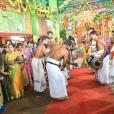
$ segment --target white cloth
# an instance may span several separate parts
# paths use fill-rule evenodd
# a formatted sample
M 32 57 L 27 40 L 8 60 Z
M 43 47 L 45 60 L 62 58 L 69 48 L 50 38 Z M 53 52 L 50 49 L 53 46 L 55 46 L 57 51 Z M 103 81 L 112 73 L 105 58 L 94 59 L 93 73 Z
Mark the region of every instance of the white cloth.
M 110 72 L 110 76 L 114 76 L 114 57 L 112 60 L 112 66 Z
M 114 57 L 112 60 L 112 66 L 110 70 L 110 76 L 113 76 L 114 78 Z M 110 83 L 114 82 L 114 80 L 112 79 L 110 79 Z
M 78 47 L 78 38 L 76 37 L 74 37 L 75 41 L 76 47 Z
M 1 48 L 0 51 L 1 54 L 2 52 L 4 49 L 5 48 Z
M 48 58 L 47 61 L 47 63 L 46 67 L 48 75 L 49 83 L 50 92 L 50 96 L 54 98 L 59 98 L 67 96 L 67 93 L 65 81 L 63 74 L 59 68 L 60 67 L 56 66 L 60 64 L 60 61 L 55 60 L 51 58 Z M 48 63 L 49 62 L 55 63 L 53 64 Z M 56 64 L 57 64 L 57 65 L 53 65 Z
M 68 83 L 67 79 L 70 78 L 69 72 L 67 68 L 63 68 L 65 69 L 61 72 L 64 74 L 66 85 L 68 85 Z M 61 66 L 63 66 L 63 58 L 60 63 L 61 63 Z
M 36 57 L 32 58 L 32 66 L 33 70 L 34 84 L 34 90 L 38 92 L 42 92 L 45 91 L 46 87 L 46 83 L 45 74 L 42 62 L 42 58 L 34 58 Z
M 66 87 L 68 84 L 68 80 L 67 82 L 68 77 L 68 73 L 66 68 L 65 67 L 63 71 L 62 69 L 62 71 L 65 81 Z
M 114 56 L 111 62 L 112 66 L 110 70 L 110 76 L 113 76 L 114 78 Z M 114 50 L 114 44 L 110 51 L 113 52 Z M 113 83 L 114 81 L 114 80 L 110 78 L 110 83 Z
M 92 51 L 96 49 L 96 41 L 92 40 L 92 42 L 90 48 L 90 53 L 91 55 Z
M 107 55 L 103 60 L 103 64 L 102 68 L 98 70 L 98 79 L 100 82 L 100 83 L 104 84 L 109 83 L 108 73 L 109 69 L 109 55 Z M 104 50 L 101 50 L 97 52 L 98 55 L 103 54 Z

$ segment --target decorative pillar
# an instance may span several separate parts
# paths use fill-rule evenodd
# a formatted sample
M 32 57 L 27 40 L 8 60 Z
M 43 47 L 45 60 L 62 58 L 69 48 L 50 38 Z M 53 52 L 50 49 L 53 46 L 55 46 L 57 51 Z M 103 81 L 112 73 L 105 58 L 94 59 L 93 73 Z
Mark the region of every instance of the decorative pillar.
M 38 21 L 36 11 L 34 14 L 30 13 L 32 26 L 33 38 L 36 43 L 37 41 L 39 36 L 38 33 Z M 33 4 L 34 4 L 34 0 L 30 0 L 30 3 Z
M 60 39 L 60 27 L 59 23 L 53 22 L 53 20 L 51 20 L 52 24 L 51 26 L 53 34 L 53 38 L 54 38 L 58 37 L 56 38 Z M 57 8 L 57 0 L 49 0 L 49 4 L 50 8 Z
M 110 40 L 109 39 L 109 30 L 108 29 L 109 19 L 108 17 L 105 21 L 106 25 L 106 34 L 105 38 L 106 36 L 106 41 Z
M 105 21 L 103 19 L 102 21 L 101 31 L 101 35 L 104 39 L 105 35 L 103 34 L 105 33 L 104 26 Z
M 25 18 L 25 22 L 26 34 L 33 34 L 32 31 L 32 25 L 31 20 L 30 11 L 28 9 L 24 16 Z
M 75 34 L 76 33 L 75 28 L 75 24 L 74 20 L 72 26 L 73 30 L 73 34 Z
M 65 11 L 64 18 L 64 25 L 67 32 L 68 30 L 68 19 Z
M 109 38 L 112 37 L 112 21 L 110 21 L 109 24 L 109 30 L 110 28 L 109 33 Z

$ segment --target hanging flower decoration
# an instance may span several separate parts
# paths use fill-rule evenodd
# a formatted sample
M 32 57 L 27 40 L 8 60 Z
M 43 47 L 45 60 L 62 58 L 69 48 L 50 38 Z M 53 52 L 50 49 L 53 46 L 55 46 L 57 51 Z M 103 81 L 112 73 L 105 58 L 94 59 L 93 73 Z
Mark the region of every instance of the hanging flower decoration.
M 60 0 L 59 1 L 59 2 L 61 5 L 57 8 L 51 8 L 48 6 L 46 6 L 47 2 L 47 0 L 34 0 L 30 2 L 29 0 L 25 0 L 25 2 L 22 1 L 24 0 L 8 0 L 11 6 L 13 7 L 18 6 L 18 8 L 19 12 L 23 13 L 29 9 L 31 13 L 32 14 L 37 13 L 37 15 L 41 17 L 45 17 L 52 20 L 57 23 L 64 24 L 64 12 L 67 12 L 67 9 L 62 8 L 69 3 L 73 0 L 67 0 L 63 2 Z M 79 7 L 74 10 L 72 14 L 66 14 L 66 15 L 68 18 L 68 22 L 73 21 L 74 21 L 76 16 L 80 13 L 84 11 L 90 10 L 88 11 L 94 11 L 95 16 L 94 17 L 93 21 L 96 22 L 99 20 L 102 20 L 108 18 L 114 17 L 114 11 L 111 9 L 114 9 L 114 4 L 110 4 L 110 2 L 105 2 L 104 5 L 106 6 L 106 10 L 104 11 L 99 12 L 95 12 L 92 7 L 93 6 L 87 3 L 89 2 L 82 2 L 82 3 Z M 105 12 L 108 12 L 109 15 L 106 15 Z M 89 17 L 89 15 L 87 14 L 85 15 Z M 71 9 L 68 10 L 71 11 Z

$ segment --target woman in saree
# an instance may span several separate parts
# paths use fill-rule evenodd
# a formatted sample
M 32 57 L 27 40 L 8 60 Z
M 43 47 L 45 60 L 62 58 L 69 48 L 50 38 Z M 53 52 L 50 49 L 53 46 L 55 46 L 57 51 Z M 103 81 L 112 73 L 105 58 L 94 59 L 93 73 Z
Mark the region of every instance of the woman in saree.
M 3 97 L 1 89 L 1 82 L 0 85 L 0 114 L 2 113 L 2 112 L 5 108 L 3 105 Z M 0 79 L 1 81 L 1 77 Z
M 11 92 L 10 85 L 10 81 L 7 71 L 7 67 L 5 67 L 4 62 L 4 57 L 6 57 L 2 54 L 0 54 L 0 78 L 2 78 L 1 83 L 2 90 L 4 101 L 4 103 L 6 103 L 14 99 L 14 98 Z
M 25 40 L 23 44 L 23 49 L 22 50 L 23 56 L 26 61 L 26 67 L 28 78 L 31 84 L 32 84 L 32 74 L 31 61 L 31 48 L 27 48 L 27 42 Z
M 23 85 L 25 90 L 29 88 L 30 86 L 30 85 L 27 73 L 26 66 L 24 58 L 23 59 L 23 63 L 21 63 L 21 67 L 22 77 Z M 22 55 L 23 58 L 22 48 L 22 44 L 18 43 L 20 44 L 17 44 L 17 51 L 19 51 Z
M 23 62 L 22 59 L 21 53 L 17 51 L 14 51 L 14 45 L 13 44 L 9 44 L 8 48 L 9 46 L 9 53 L 6 54 L 5 59 L 5 63 L 7 64 L 8 68 L 8 75 L 11 81 L 11 91 L 15 99 L 17 99 L 22 96 L 24 95 L 24 90 L 22 81 L 21 68 L 20 62 L 21 64 Z
M 85 35 L 82 39 L 83 47 L 84 54 L 84 58 L 82 63 L 82 67 L 87 67 L 88 65 L 87 61 L 86 60 L 87 58 L 90 54 L 90 44 L 87 38 L 86 37 Z

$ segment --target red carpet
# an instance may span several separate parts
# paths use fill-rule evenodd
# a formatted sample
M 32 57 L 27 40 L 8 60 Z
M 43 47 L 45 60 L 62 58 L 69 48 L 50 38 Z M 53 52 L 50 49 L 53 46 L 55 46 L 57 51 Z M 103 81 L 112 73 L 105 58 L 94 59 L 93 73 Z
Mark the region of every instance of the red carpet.
M 69 84 L 67 88 L 69 97 L 70 97 L 70 100 L 64 101 L 51 100 L 51 101 L 47 108 L 45 112 L 45 114 L 114 114 L 114 96 L 109 86 L 103 86 L 98 83 L 99 82 L 94 82 L 93 74 L 87 69 L 85 68 L 76 68 L 78 69 L 73 69 L 71 72 L 71 79 L 69 79 Z

